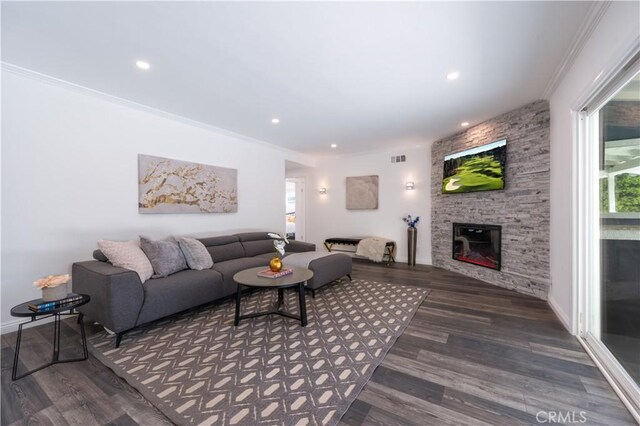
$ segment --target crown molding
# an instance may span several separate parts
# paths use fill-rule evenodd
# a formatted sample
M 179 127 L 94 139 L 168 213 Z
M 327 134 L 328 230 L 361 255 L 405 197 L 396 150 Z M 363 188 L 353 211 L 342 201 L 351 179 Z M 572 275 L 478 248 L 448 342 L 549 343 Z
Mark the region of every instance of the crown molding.
M 597 26 L 611 4 L 611 1 L 600 1 L 592 3 L 572 42 L 565 54 L 562 61 L 549 81 L 542 95 L 542 99 L 550 99 L 560 82 L 571 68 L 576 59 L 581 52 L 584 46 Z
M 44 74 L 6 62 L 2 61 L 1 66 L 2 71 L 39 81 L 54 86 L 73 91 L 82 94 L 87 95 L 112 103 L 142 111 L 163 118 L 179 122 L 190 126 L 217 133 L 230 137 L 276 150 L 288 155 L 287 160 L 294 161 L 312 166 L 315 166 L 315 160 L 308 154 L 281 147 L 277 145 L 237 133 L 182 116 L 112 95 L 48 75 Z
M 69 90 L 123 106 L 131 108 L 188 125 L 263 146 L 288 154 L 286 160 L 302 164 L 308 167 L 316 167 L 317 162 L 332 157 L 336 157 L 336 154 L 304 153 L 281 147 L 277 145 L 230 131 L 172 113 L 109 94 L 29 69 L 18 66 L 11 63 L 2 61 L 0 65 L 3 72 L 7 72 L 35 80 L 54 86 Z M 410 144 L 393 148 L 385 147 L 373 150 L 342 154 L 337 156 L 357 156 L 379 152 L 396 151 L 400 149 L 411 149 L 426 146 L 430 144 L 422 142 L 418 144 Z

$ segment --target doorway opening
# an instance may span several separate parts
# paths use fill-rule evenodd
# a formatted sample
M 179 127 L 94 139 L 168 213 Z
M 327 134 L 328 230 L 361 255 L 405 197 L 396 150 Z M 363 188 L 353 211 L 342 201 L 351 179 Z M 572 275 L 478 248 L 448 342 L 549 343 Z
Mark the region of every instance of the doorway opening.
M 288 239 L 301 241 L 305 241 L 305 203 L 304 178 L 287 178 L 285 182 L 285 234 Z

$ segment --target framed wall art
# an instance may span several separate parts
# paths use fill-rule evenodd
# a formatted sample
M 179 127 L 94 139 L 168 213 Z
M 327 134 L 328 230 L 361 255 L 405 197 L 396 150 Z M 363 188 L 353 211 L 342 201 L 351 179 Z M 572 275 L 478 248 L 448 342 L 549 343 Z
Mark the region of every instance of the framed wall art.
M 138 207 L 140 213 L 231 213 L 237 211 L 237 170 L 209 165 L 139 154 L 138 158 L 139 188 L 139 198 Z

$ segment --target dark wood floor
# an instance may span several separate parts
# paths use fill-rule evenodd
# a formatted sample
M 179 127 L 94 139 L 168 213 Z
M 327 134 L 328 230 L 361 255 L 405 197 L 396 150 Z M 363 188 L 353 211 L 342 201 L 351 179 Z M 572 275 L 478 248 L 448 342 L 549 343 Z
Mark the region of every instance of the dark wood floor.
M 572 413 L 576 421 L 586 418 L 588 424 L 625 425 L 635 422 L 575 338 L 565 331 L 545 302 L 433 267 L 419 266 L 412 268 L 399 264 L 388 267 L 355 261 L 353 277 L 427 287 L 431 291 L 413 319 L 342 420 L 341 425 L 468 424 L 536 424 L 547 419 L 541 412 Z M 23 424 L 84 425 L 162 425 L 171 423 L 135 390 L 92 356 L 87 362 L 57 365 L 15 382 L 10 379 L 16 333 L 2 335 L 2 388 L 1 425 Z M 22 368 L 33 368 L 50 357 L 51 324 L 33 328 L 23 334 Z M 63 337 L 78 338 L 77 327 L 72 321 L 63 325 Z M 78 355 L 77 345 L 66 349 Z M 97 332 L 99 327 L 91 327 L 91 333 Z

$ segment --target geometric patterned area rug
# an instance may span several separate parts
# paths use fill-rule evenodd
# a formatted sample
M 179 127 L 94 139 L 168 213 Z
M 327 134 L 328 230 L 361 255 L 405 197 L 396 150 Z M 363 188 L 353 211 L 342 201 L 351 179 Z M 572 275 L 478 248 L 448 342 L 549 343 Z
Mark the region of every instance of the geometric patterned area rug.
M 183 425 L 335 425 L 358 395 L 388 351 L 407 326 L 428 292 L 419 288 L 362 280 L 342 281 L 316 291 L 316 298 L 307 297 L 308 325 L 301 328 L 299 321 L 274 315 L 242 320 L 237 328 L 233 325 L 235 306 L 233 301 L 209 306 L 178 315 L 126 334 L 119 349 L 114 349 L 114 337 L 105 332 L 90 338 L 91 353 L 138 390 L 141 394 L 175 423 Z M 242 296 L 242 313 L 266 310 L 277 300 L 277 290 L 261 290 Z M 285 309 L 298 313 L 297 292 L 285 290 Z

